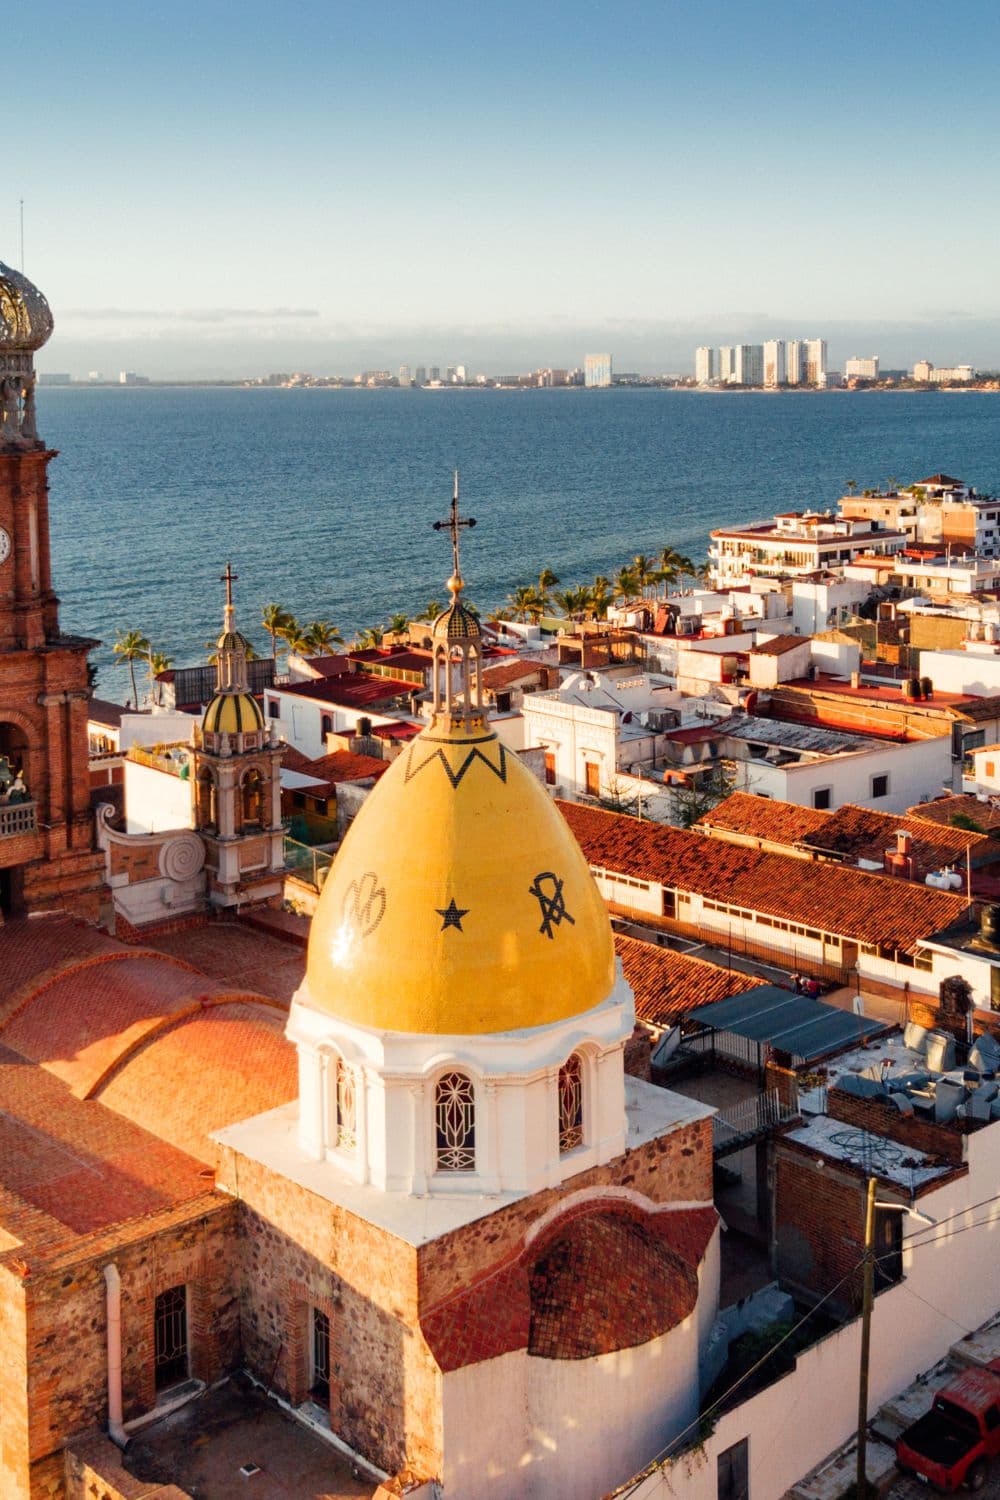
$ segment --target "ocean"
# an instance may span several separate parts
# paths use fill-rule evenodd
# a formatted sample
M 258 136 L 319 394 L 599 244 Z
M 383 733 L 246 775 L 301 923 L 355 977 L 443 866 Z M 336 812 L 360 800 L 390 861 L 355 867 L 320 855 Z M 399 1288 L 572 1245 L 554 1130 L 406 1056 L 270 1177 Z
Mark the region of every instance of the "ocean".
M 638 552 L 657 553 L 667 544 L 701 560 L 713 526 L 751 522 L 794 507 L 832 508 L 851 478 L 862 488 L 944 471 L 987 491 L 1000 490 L 1000 397 L 987 393 L 708 393 L 641 389 L 524 391 L 165 388 L 80 389 L 52 387 L 39 391 L 39 432 L 61 455 L 50 465 L 53 566 L 63 628 L 102 640 L 94 655 L 101 695 L 125 699 L 129 679 L 109 650 L 118 630 L 139 629 L 178 665 L 201 661 L 221 626 L 223 591 L 218 577 L 230 558 L 240 578 L 235 590 L 239 624 L 264 653 L 270 648 L 259 615 L 269 600 L 285 605 L 299 620 L 330 619 L 345 636 L 443 597 L 451 563 L 449 541 L 430 526 L 449 512 L 453 467 L 461 469 L 462 510 L 478 521 L 462 540 L 468 595 L 484 610 L 548 566 L 566 587 L 614 571 Z

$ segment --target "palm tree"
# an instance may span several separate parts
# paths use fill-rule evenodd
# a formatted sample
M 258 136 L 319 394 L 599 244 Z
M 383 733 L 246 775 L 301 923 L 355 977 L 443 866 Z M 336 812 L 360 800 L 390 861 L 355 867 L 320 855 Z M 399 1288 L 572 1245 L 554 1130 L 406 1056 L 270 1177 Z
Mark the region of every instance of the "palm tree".
M 162 685 L 157 681 L 159 674 L 166 672 L 172 664 L 172 658 L 160 652 L 155 652 L 150 649 L 148 656 L 148 674 L 152 701 L 158 706 L 162 699 Z
M 655 568 L 653 560 L 644 554 L 638 554 L 632 559 L 631 570 L 635 578 L 636 584 L 645 598 L 647 586 L 652 582 Z
M 410 622 L 410 618 L 403 613 L 395 613 L 390 618 L 385 628 L 385 634 L 395 636 L 401 636 L 407 632 Z
M 522 622 L 531 619 L 537 619 L 544 611 L 545 606 L 535 585 L 523 585 L 517 587 L 508 597 L 508 601 L 514 613 L 514 617 Z
M 285 631 L 295 623 L 292 614 L 284 607 L 276 603 L 268 603 L 262 611 L 262 623 L 264 628 L 270 636 L 272 648 L 272 657 L 276 662 L 277 639 L 284 636 Z
M 659 559 L 660 578 L 668 584 L 686 576 L 694 576 L 695 568 L 692 560 L 671 546 L 667 545 L 662 549 Z
M 128 664 L 131 678 L 133 705 L 138 710 L 138 693 L 135 674 L 135 661 L 148 658 L 151 650 L 149 640 L 138 630 L 129 631 L 119 631 L 112 648 L 113 653 L 120 661 Z
M 613 581 L 613 585 L 616 595 L 622 597 L 625 602 L 634 597 L 638 584 L 635 572 L 628 566 L 622 566 L 616 573 Z
M 589 590 L 585 587 L 573 587 L 553 594 L 554 601 L 567 618 L 576 620 L 582 618 L 589 608 Z
M 849 495 L 854 495 L 857 489 L 857 479 L 849 478 L 846 482 L 846 490 Z
M 293 619 L 289 625 L 284 627 L 281 633 L 288 655 L 295 654 L 301 656 L 307 656 L 313 653 L 313 643 L 309 633 L 309 627 L 301 625 Z
M 431 599 L 428 604 L 425 611 L 425 617 L 428 622 L 433 623 L 440 615 L 443 611 L 443 605 L 438 599 Z
M 336 654 L 335 649 L 337 645 L 343 644 L 343 639 L 340 633 L 330 622 L 323 620 L 309 622 L 303 633 L 304 639 L 308 642 L 310 650 L 317 655 Z
M 379 626 L 373 626 L 359 630 L 353 643 L 356 649 L 363 650 L 376 649 L 382 645 L 383 632 Z
M 548 606 L 551 591 L 560 581 L 558 577 L 551 569 L 546 567 L 541 570 L 539 574 L 537 591 L 540 599 Z
M 595 619 L 605 619 L 610 605 L 613 601 L 614 595 L 610 581 L 602 575 L 598 575 L 587 590 L 588 599 L 587 612 Z

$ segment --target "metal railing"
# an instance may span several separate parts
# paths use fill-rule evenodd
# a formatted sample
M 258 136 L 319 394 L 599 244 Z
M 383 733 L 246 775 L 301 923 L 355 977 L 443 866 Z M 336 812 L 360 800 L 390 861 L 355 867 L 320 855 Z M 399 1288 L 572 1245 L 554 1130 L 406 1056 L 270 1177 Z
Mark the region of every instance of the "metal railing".
M 322 888 L 333 861 L 333 856 L 328 852 L 300 843 L 286 834 L 284 841 L 285 873 L 313 887 L 318 891 Z
M 33 802 L 22 802 L 0 807 L 0 838 L 13 836 L 37 830 L 37 804 Z
M 776 1126 L 796 1116 L 798 1110 L 782 1101 L 776 1088 L 770 1088 L 734 1106 L 720 1110 L 713 1118 L 713 1148 L 716 1155 L 730 1151 L 763 1135 Z

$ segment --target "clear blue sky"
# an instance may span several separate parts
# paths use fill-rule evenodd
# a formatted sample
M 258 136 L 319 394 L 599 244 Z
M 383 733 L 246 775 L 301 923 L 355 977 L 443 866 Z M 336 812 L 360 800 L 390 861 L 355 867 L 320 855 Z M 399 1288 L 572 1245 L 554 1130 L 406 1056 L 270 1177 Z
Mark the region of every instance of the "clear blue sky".
M 350 369 L 355 361 L 577 361 L 598 338 L 612 347 L 618 365 L 679 369 L 695 343 L 754 333 L 828 334 L 835 353 L 878 348 L 885 362 L 916 356 L 1000 362 L 998 142 L 995 101 L 1000 9 L 988 0 L 829 0 L 660 0 L 408 1 L 318 0 L 36 1 L 19 12 L 24 75 L 4 78 L 9 132 L 0 215 L 0 258 L 17 263 L 17 197 L 26 198 L 26 268 L 52 300 L 60 330 L 43 362 L 53 369 L 130 362 L 153 373 L 280 368 Z

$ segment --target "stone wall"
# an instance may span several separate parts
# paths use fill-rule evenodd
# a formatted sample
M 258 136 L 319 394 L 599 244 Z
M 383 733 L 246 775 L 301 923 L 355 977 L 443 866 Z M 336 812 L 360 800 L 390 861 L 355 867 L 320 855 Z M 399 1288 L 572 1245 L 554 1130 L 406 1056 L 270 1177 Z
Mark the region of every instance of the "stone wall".
M 94 1437 L 70 1446 L 62 1456 L 64 1473 L 64 1493 L 67 1500 L 191 1500 L 189 1493 L 172 1484 L 163 1485 L 135 1478 L 123 1468 L 118 1450 L 108 1438 Z
M 0 1365 L 0 1492 L 5 1500 L 64 1494 L 61 1454 L 69 1438 L 105 1427 L 107 1420 L 107 1337 L 105 1264 L 116 1263 L 122 1283 L 122 1378 L 125 1421 L 149 1410 L 156 1400 L 154 1364 L 154 1306 L 156 1295 L 174 1285 L 189 1286 L 188 1337 L 191 1376 L 211 1383 L 240 1364 L 236 1226 L 236 1205 L 223 1199 L 196 1217 L 168 1224 L 155 1233 L 107 1247 L 107 1252 L 78 1261 L 68 1255 L 18 1280 L 8 1267 L 0 1273 L 0 1331 L 5 1355 Z

